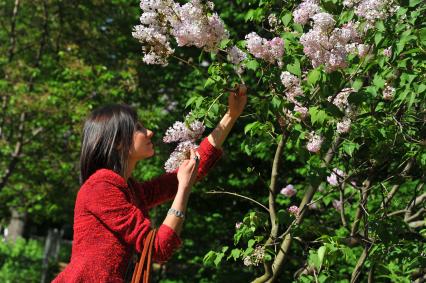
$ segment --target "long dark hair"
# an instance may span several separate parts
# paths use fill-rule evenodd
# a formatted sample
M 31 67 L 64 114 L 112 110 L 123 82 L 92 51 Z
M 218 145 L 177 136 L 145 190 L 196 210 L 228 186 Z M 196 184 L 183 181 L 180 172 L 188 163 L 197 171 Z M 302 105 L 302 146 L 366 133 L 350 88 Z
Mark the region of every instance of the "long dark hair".
M 126 173 L 130 147 L 132 146 L 133 134 L 135 130 L 137 122 L 137 114 L 135 110 L 128 105 L 120 104 L 112 104 L 94 110 L 86 120 L 84 127 L 81 147 L 80 166 L 80 182 L 83 183 L 97 170 L 103 168 L 112 170 L 124 178 Z

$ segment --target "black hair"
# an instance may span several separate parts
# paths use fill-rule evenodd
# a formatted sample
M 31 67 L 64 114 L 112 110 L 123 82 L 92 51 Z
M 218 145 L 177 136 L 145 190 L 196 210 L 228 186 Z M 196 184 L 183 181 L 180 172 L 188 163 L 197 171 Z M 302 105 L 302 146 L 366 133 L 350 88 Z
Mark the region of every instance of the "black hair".
M 80 167 L 80 182 L 83 183 L 97 170 L 103 168 L 112 170 L 124 178 L 127 168 L 130 148 L 133 140 L 133 136 L 137 123 L 137 114 L 135 110 L 129 106 L 124 104 L 112 104 L 94 110 L 86 120 L 84 125 L 82 142 L 81 146 Z

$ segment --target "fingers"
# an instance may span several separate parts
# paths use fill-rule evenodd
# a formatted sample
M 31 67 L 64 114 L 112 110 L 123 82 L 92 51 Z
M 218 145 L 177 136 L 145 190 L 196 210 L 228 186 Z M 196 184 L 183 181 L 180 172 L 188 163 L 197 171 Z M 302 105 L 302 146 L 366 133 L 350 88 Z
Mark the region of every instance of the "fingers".
M 239 96 L 243 96 L 246 95 L 247 91 L 247 86 L 243 84 L 240 84 L 238 89 L 239 93 L 238 94 Z

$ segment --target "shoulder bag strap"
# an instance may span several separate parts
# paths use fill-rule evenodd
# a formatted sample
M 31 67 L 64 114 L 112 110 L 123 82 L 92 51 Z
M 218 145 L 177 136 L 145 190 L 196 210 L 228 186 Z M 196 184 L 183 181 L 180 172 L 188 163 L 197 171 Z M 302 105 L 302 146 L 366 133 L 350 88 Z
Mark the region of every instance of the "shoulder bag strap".
M 147 236 L 144 240 L 143 250 L 142 251 L 139 263 L 136 263 L 131 283 L 140 283 L 142 277 L 143 283 L 147 283 L 149 282 L 152 260 L 151 262 L 154 241 L 156 232 L 156 229 L 153 229 L 149 231 Z

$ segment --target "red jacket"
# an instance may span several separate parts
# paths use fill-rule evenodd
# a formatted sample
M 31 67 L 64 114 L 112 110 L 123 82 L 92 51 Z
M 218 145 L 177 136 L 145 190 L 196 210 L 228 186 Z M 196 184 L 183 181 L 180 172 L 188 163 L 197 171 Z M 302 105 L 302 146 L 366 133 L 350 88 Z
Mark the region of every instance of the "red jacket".
M 177 191 L 178 182 L 176 173 L 166 173 L 157 178 L 147 182 L 140 183 L 133 181 L 131 188 L 121 176 L 108 169 L 102 169 L 95 172 L 82 186 L 77 195 L 74 213 L 74 233 L 71 259 L 67 267 L 52 281 L 56 283 L 87 282 L 93 283 L 98 282 L 124 282 L 125 271 L 128 266 L 133 251 L 141 252 L 144 238 L 152 227 L 148 212 L 150 208 L 173 199 Z M 154 242 L 153 260 L 160 263 L 168 260 L 176 248 L 182 244 L 179 237 L 169 226 L 162 224 L 158 229 Z M 219 158 L 223 152 L 211 145 L 206 137 L 201 143 L 197 151 L 200 155 L 200 161 L 198 173 L 198 179 L 203 177 Z

